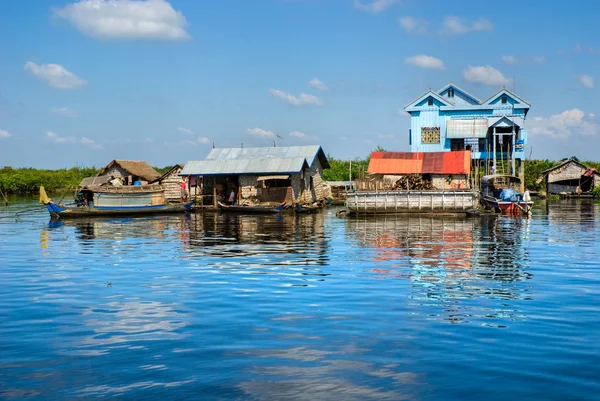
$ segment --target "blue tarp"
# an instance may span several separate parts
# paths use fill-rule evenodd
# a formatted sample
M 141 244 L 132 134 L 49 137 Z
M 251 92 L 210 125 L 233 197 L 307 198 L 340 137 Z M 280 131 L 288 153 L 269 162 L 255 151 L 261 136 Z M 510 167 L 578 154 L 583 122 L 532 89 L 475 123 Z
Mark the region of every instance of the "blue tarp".
M 500 194 L 500 198 L 504 201 L 516 201 L 516 195 L 514 190 L 509 188 L 506 188 L 502 190 Z

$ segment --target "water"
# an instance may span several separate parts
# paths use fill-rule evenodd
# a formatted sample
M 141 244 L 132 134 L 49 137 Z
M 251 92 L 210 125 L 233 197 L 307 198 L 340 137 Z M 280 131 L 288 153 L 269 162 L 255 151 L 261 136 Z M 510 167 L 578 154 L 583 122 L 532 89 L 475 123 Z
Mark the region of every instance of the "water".
M 59 400 L 108 398 L 127 399 L 359 400 L 413 400 L 598 399 L 600 365 L 600 205 L 589 202 L 565 201 L 539 205 L 531 219 L 500 217 L 468 218 L 394 217 L 344 219 L 336 217 L 334 208 L 313 216 L 241 216 L 222 214 L 50 222 L 46 212 L 32 201 L 23 200 L 0 212 L 0 398 Z

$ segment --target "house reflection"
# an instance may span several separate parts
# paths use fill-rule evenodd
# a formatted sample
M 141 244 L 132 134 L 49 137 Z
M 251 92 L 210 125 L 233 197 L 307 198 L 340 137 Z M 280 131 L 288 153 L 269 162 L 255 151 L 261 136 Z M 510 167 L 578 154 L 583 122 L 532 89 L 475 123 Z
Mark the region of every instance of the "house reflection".
M 520 283 L 532 277 L 528 270 L 530 257 L 525 245 L 529 224 L 528 219 L 491 216 L 474 218 L 394 216 L 360 217 L 347 219 L 346 225 L 347 233 L 358 246 L 365 248 L 364 254 L 371 259 L 369 271 L 379 277 L 407 278 L 412 283 L 409 294 L 419 307 L 429 306 L 442 308 L 439 317 L 455 323 L 466 321 L 476 315 L 487 318 L 512 319 L 522 318 L 522 314 L 517 308 L 506 305 L 506 300 L 530 299 L 528 287 Z M 497 301 L 497 305 L 490 304 L 488 309 L 480 307 L 476 313 L 467 306 L 470 299 L 485 298 Z
M 558 226 L 564 229 L 575 232 L 594 232 L 596 228 L 596 209 L 599 205 L 592 199 L 564 199 L 559 201 L 546 201 L 546 208 L 549 224 L 552 226 Z
M 273 258 L 279 258 L 272 263 L 282 264 L 281 257 L 286 259 L 282 262 L 287 265 L 326 265 L 329 260 L 328 252 L 329 248 L 327 235 L 325 234 L 324 213 L 318 213 L 299 216 L 295 215 L 250 215 L 223 213 L 203 213 L 190 216 L 188 222 L 188 235 L 184 240 L 191 255 L 196 256 L 216 256 L 226 258 L 245 256 L 268 255 Z M 264 262 L 269 265 L 269 260 Z

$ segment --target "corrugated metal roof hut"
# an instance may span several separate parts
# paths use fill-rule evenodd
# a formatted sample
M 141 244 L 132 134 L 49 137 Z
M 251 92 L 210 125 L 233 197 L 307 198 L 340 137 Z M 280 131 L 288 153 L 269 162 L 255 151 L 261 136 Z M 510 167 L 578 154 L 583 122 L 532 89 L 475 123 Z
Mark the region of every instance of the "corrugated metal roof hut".
M 164 189 L 165 193 L 165 199 L 171 202 L 181 202 L 181 192 L 180 187 L 181 177 L 179 175 L 184 167 L 184 164 L 175 164 L 166 172 L 160 177 L 152 183 L 157 183 L 161 185 Z
M 323 180 L 323 169 L 330 167 L 327 157 L 319 145 L 311 146 L 238 148 L 221 148 L 213 149 L 204 160 L 187 162 L 180 175 L 203 177 L 203 195 L 210 200 L 208 204 L 216 204 L 216 200 L 228 200 L 233 189 L 237 203 L 286 202 L 312 203 L 325 197 L 327 188 Z
M 400 188 L 394 188 L 402 178 L 418 175 L 423 183 L 427 183 L 433 189 L 466 189 L 470 187 L 469 178 L 471 163 L 471 151 L 452 151 L 450 152 L 372 152 L 367 172 L 373 179 L 378 180 L 382 189 L 427 189 L 425 188 Z
M 565 196 L 590 196 L 594 188 L 600 185 L 600 173 L 593 168 L 588 167 L 578 161 L 573 159 L 569 159 L 564 161 L 553 167 L 542 172 L 537 182 L 540 183 L 546 179 L 546 190 L 547 194 L 557 194 Z
M 105 167 L 100 171 L 99 176 L 112 176 L 116 178 L 123 178 L 124 184 L 132 185 L 135 181 L 139 181 L 144 185 L 157 180 L 161 176 L 157 171 L 144 161 L 120 160 L 113 160 Z

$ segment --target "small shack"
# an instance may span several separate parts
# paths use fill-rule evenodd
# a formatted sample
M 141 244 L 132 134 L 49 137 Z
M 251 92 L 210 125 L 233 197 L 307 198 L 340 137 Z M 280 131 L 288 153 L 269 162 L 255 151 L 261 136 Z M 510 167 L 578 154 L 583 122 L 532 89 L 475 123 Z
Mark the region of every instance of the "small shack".
M 471 187 L 469 180 L 471 161 L 471 151 L 436 152 L 372 152 L 368 168 L 368 178 L 356 182 L 357 189 L 362 190 L 446 190 L 467 189 Z
M 181 202 L 181 190 L 180 186 L 181 178 L 180 174 L 184 167 L 184 164 L 175 164 L 166 172 L 160 177 L 151 183 L 160 184 L 164 188 L 165 194 L 165 199 L 170 202 Z
M 330 168 L 328 159 L 320 146 L 309 146 L 236 148 L 213 148 L 204 160 L 188 162 L 179 175 L 202 180 L 201 189 L 204 205 L 216 205 L 217 201 L 227 201 L 233 190 L 235 202 L 239 204 L 286 203 L 312 203 L 328 196 L 328 188 L 323 179 L 323 169 Z
M 600 185 L 600 174 L 596 169 L 588 167 L 575 159 L 568 159 L 547 170 L 543 171 L 537 181 L 538 184 L 546 180 L 546 193 L 550 195 L 552 194 L 559 195 L 566 197 L 591 197 L 593 189 Z
M 120 160 L 113 160 L 99 172 L 98 176 L 110 176 L 122 179 L 124 185 L 134 185 L 137 181 L 142 185 L 148 184 L 160 178 L 161 176 L 157 171 L 144 161 Z

